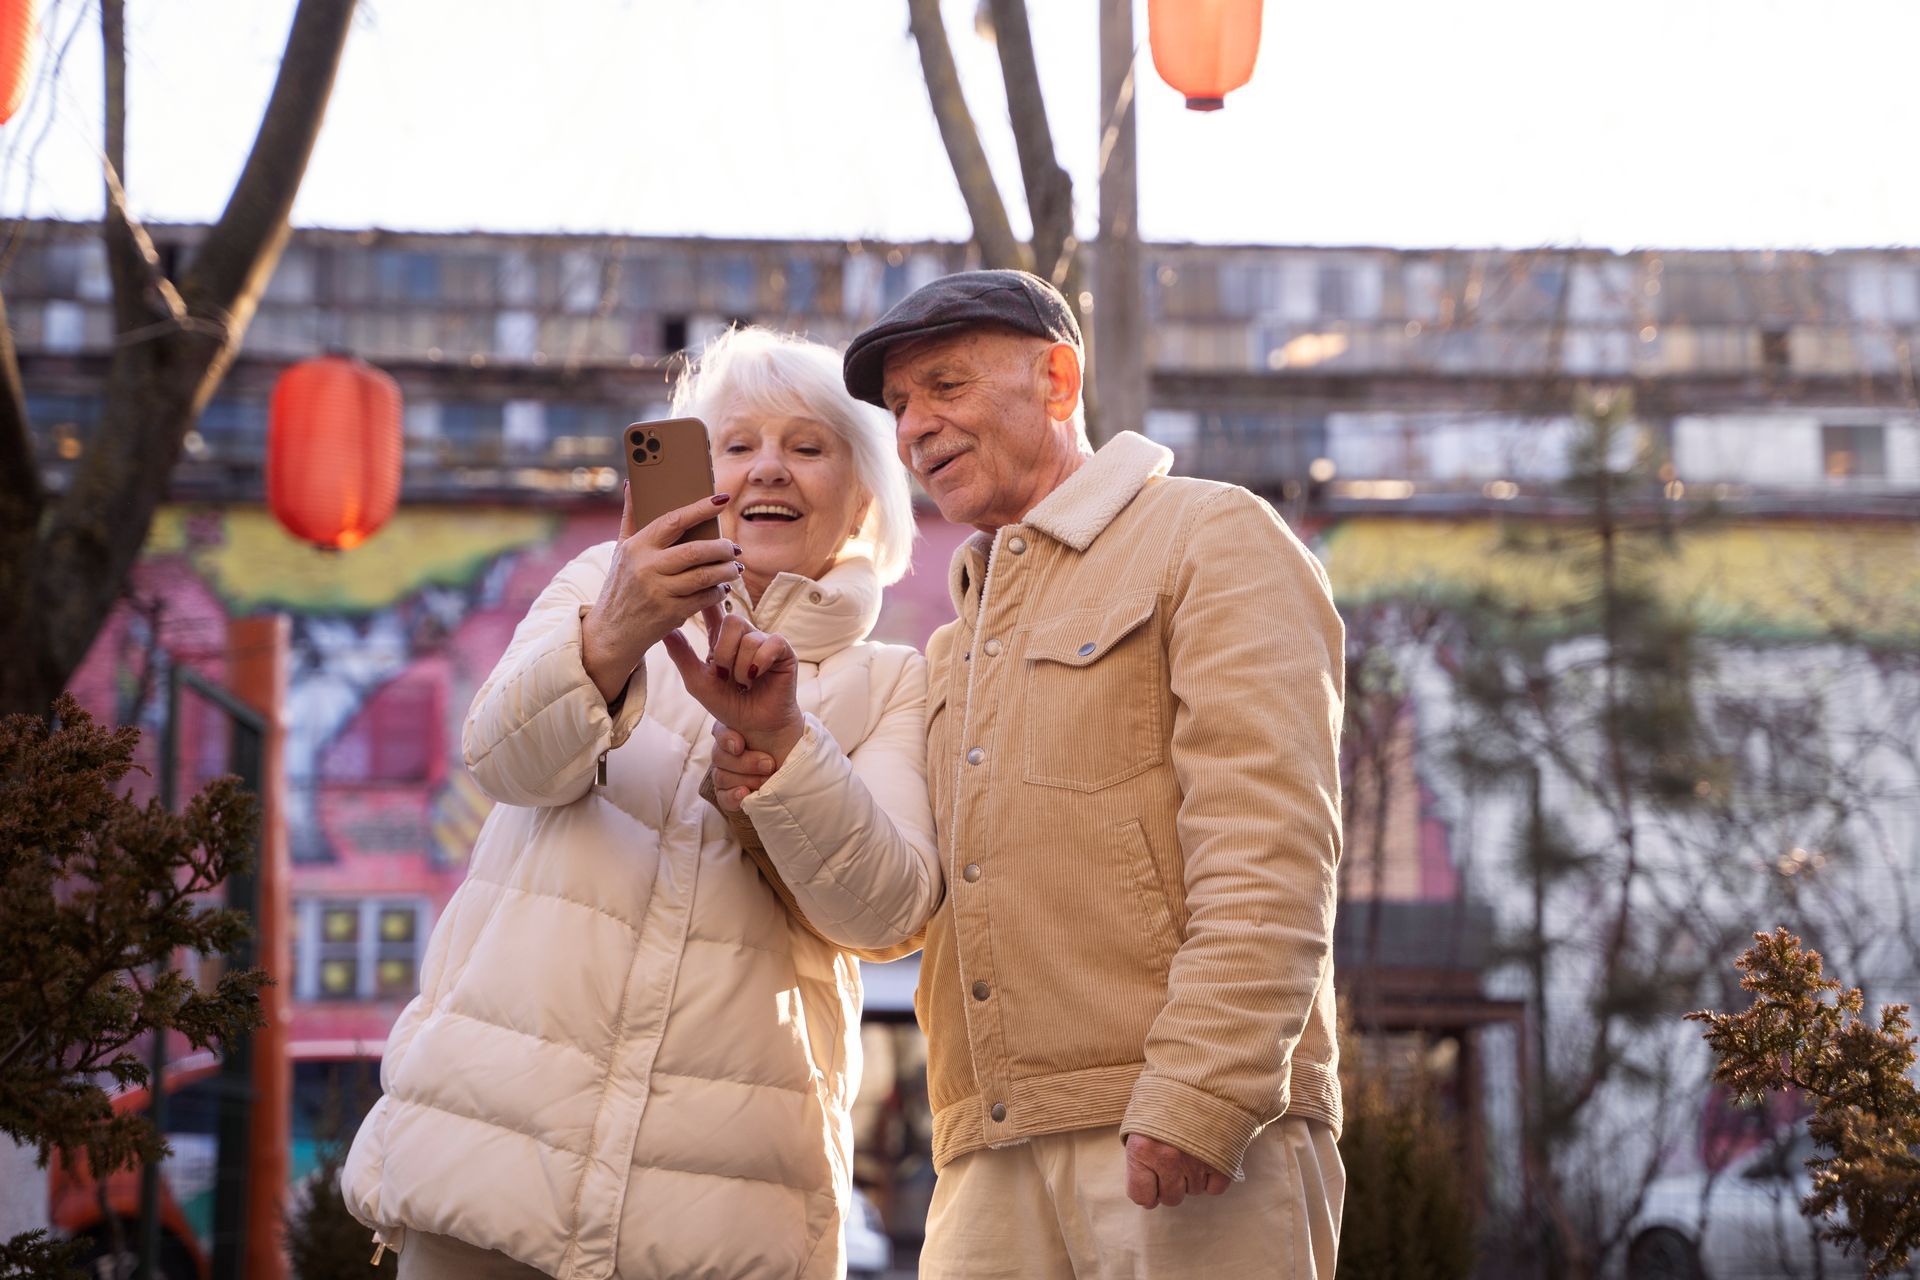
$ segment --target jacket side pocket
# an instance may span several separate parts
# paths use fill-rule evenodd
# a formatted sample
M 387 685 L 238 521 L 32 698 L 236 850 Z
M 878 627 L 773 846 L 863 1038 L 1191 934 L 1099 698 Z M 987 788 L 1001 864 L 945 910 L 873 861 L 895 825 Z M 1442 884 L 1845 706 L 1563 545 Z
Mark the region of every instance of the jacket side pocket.
M 1163 971 L 1167 969 L 1182 940 L 1174 919 L 1173 911 L 1143 826 L 1138 819 L 1129 819 L 1118 826 L 1118 836 L 1126 857 L 1129 885 L 1143 930 L 1156 965 Z

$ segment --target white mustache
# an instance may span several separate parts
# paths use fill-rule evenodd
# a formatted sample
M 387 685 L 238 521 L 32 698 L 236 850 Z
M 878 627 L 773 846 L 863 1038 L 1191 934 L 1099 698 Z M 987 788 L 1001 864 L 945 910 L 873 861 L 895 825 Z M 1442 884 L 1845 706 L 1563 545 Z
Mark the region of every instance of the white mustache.
M 916 449 L 911 451 L 912 464 L 915 471 L 923 474 L 935 466 L 968 451 L 967 446 L 960 446 L 943 449 L 930 449 L 923 451 Z

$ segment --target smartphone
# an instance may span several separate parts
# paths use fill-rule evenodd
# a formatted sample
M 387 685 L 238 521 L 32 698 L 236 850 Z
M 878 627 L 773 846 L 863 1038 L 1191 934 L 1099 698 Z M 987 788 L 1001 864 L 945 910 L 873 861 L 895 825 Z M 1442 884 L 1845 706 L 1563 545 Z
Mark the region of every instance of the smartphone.
M 706 426 L 699 418 L 679 418 L 630 424 L 624 434 L 628 478 L 630 482 L 635 529 L 642 528 L 664 514 L 715 494 L 710 446 Z M 675 544 L 720 538 L 717 514 L 681 534 Z

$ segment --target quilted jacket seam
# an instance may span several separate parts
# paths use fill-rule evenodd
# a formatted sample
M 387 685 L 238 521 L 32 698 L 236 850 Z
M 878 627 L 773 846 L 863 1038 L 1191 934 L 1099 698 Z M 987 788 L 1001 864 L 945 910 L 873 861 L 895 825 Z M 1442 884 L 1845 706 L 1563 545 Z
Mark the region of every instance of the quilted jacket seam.
M 765 1089 L 782 1093 L 790 1093 L 804 1098 L 814 1095 L 810 1079 L 806 1087 L 791 1087 L 771 1083 L 743 1080 L 731 1077 L 697 1074 L 664 1070 L 656 1067 L 650 1075 L 657 1077 L 737 1086 L 743 1088 Z
M 581 1251 L 581 1223 L 580 1208 L 588 1178 L 585 1170 L 577 1180 L 569 1206 L 568 1245 L 562 1256 L 561 1273 L 569 1276 Z M 599 1092 L 588 1131 L 589 1153 L 593 1147 L 607 1109 L 607 1101 L 613 1089 L 614 1073 L 611 1059 L 601 1075 Z M 611 1031 L 610 1043 L 617 1046 L 624 1041 L 628 1007 L 634 989 L 631 978 L 634 959 L 630 957 L 627 966 L 627 980 L 623 983 L 621 996 Z M 591 1154 L 583 1153 L 588 1162 L 592 1161 Z
M 545 899 L 566 903 L 608 918 L 621 926 L 628 932 L 637 936 L 642 932 L 639 928 L 621 916 L 602 907 L 565 895 L 542 890 L 538 891 L 521 888 L 499 880 L 474 877 L 472 882 L 487 885 L 500 891 L 504 894 L 511 894 L 522 898 Z
M 502 1123 L 498 1118 L 473 1115 L 442 1104 L 397 1094 L 388 1095 L 405 1105 L 455 1116 L 462 1119 L 500 1129 L 520 1135 L 544 1147 L 580 1157 L 584 1160 L 591 1159 L 588 1152 L 565 1146 L 514 1125 Z
M 470 770 L 475 770 L 501 747 L 522 734 L 540 719 L 556 709 L 566 706 L 565 692 L 571 692 L 574 686 L 569 686 L 561 696 L 551 699 L 511 728 L 494 737 L 484 750 L 466 762 Z M 529 661 L 529 667 L 551 659 L 553 654 L 581 647 L 578 639 L 563 642 L 553 653 Z M 496 691 L 496 696 L 513 691 L 531 677 L 531 670 L 523 670 L 505 687 Z M 567 765 L 554 769 L 542 779 L 542 783 L 550 782 L 572 765 L 570 760 Z M 540 790 L 539 785 L 527 790 Z
M 442 1005 L 436 1008 L 441 1017 L 458 1018 L 566 1050 L 603 1070 L 607 1067 L 609 1060 L 598 1057 L 577 1045 L 531 1032 L 485 1017 Z

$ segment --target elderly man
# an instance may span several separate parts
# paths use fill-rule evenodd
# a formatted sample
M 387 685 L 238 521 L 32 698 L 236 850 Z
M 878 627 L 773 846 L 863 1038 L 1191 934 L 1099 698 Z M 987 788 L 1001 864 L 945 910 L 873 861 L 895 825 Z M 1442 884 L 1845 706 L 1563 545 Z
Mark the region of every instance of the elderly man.
M 1056 290 L 1024 272 L 972 271 L 938 279 L 906 298 L 850 344 L 843 364 L 849 391 L 892 412 L 901 456 L 949 520 L 976 528 L 950 565 L 949 588 L 958 616 L 929 642 L 929 776 L 948 890 L 926 933 L 916 1008 L 928 1041 L 937 1182 L 920 1269 L 923 1277 L 1332 1277 L 1343 1194 L 1331 947 L 1340 838 L 1337 755 L 1343 693 L 1343 633 L 1322 568 L 1264 501 L 1236 486 L 1168 475 L 1169 451 L 1130 431 L 1091 453 L 1081 411 L 1083 356 L 1078 324 Z M 752 764 L 723 737 L 715 774 L 724 789 L 757 786 Z

